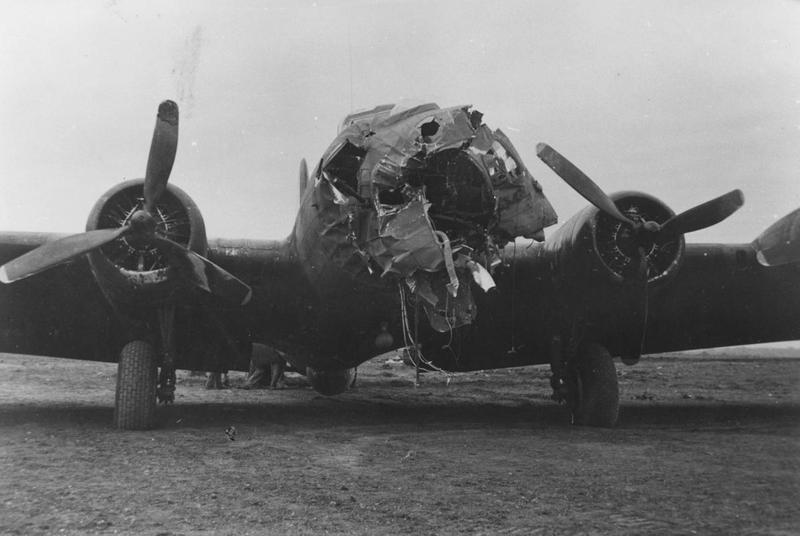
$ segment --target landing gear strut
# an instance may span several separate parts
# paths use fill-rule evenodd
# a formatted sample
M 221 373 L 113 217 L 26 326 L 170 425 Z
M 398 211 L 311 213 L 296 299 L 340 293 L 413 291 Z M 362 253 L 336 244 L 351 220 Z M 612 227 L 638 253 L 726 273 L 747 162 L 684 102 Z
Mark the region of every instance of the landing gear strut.
M 158 379 L 156 394 L 159 402 L 165 404 L 174 403 L 176 379 L 174 359 L 174 345 L 173 343 L 175 308 L 174 304 L 168 304 L 158 309 L 158 319 L 164 355 Z
M 158 384 L 156 394 L 159 403 L 167 404 L 174 403 L 175 395 L 175 391 L 176 377 L 174 365 L 167 365 L 167 356 L 165 356 L 164 361 L 165 362 L 162 366 L 158 378 Z

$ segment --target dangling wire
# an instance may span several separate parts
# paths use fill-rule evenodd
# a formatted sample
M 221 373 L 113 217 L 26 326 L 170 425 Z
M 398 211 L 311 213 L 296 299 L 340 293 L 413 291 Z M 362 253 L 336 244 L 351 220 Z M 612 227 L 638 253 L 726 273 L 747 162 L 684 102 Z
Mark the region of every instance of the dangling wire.
M 402 285 L 402 282 L 398 282 L 398 288 L 401 305 L 401 321 L 406 352 L 413 351 L 413 360 L 415 364 L 417 376 L 416 380 L 418 383 L 419 377 L 419 365 L 421 363 L 433 370 L 445 375 L 447 384 L 449 385 L 452 374 L 437 366 L 429 360 L 425 359 L 417 342 L 419 322 L 419 297 L 415 296 L 415 316 L 414 335 L 411 334 L 411 329 L 408 318 L 408 311 L 405 290 Z
M 457 360 L 456 352 L 453 352 L 451 345 L 453 341 L 454 325 L 456 321 L 455 314 L 455 308 L 453 308 L 453 318 L 451 319 L 449 314 L 450 306 L 450 298 L 449 294 L 445 294 L 445 312 L 444 317 L 446 322 L 448 326 L 449 336 L 449 341 L 441 348 L 450 350 L 450 351 Z
M 420 373 L 420 361 L 419 356 L 421 353 L 420 349 L 416 342 L 418 340 L 419 319 L 420 311 L 420 303 L 417 295 L 415 297 L 414 324 L 414 329 L 415 353 L 415 357 L 414 361 L 415 365 L 415 387 L 419 387 Z
M 507 351 L 508 354 L 516 354 L 517 352 L 515 344 L 515 333 L 516 325 L 515 321 L 516 275 L 517 268 L 515 263 L 516 257 L 516 239 L 513 244 L 511 268 L 512 274 L 511 305 L 511 345 L 510 350 Z

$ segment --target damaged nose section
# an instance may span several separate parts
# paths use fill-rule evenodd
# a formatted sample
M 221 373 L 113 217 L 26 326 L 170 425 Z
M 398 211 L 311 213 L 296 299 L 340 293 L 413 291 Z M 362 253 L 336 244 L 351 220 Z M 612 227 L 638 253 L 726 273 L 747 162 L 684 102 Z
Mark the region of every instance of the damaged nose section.
M 500 260 L 499 254 L 504 245 L 518 236 L 539 240 L 544 238 L 543 229 L 557 221 L 555 212 L 508 138 L 499 130 L 493 131 L 482 122 L 482 114 L 470 107 L 440 108 L 433 103 L 402 110 L 384 105 L 346 118 L 339 135 L 321 162 L 317 181 L 324 181 L 339 214 L 327 231 L 338 225 L 349 227 L 332 234 L 346 236 L 370 270 L 385 276 L 392 274 L 404 280 L 408 289 L 419 298 L 434 329 L 443 332 L 474 321 L 476 311 L 470 288 L 470 279 L 486 292 L 495 287 L 491 274 Z

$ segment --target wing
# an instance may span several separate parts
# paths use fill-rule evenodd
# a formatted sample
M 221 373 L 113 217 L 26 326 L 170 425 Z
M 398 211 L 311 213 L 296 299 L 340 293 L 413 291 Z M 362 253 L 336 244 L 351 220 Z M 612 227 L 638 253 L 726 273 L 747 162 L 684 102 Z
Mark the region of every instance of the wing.
M 757 262 L 756 252 L 751 245 L 688 244 L 684 263 L 674 280 L 655 290 L 650 302 L 648 325 L 645 343 L 645 353 L 748 344 L 776 341 L 800 339 L 800 264 L 766 267 Z
M 181 369 L 212 369 L 218 359 L 214 352 L 225 356 L 225 366 L 231 369 L 247 369 L 247 363 L 235 349 L 252 338 L 259 340 L 285 339 L 287 334 L 297 330 L 297 323 L 304 311 L 302 270 L 291 253 L 288 241 L 210 240 L 208 256 L 211 260 L 252 285 L 255 291 L 254 302 L 247 307 L 233 307 L 220 300 L 200 300 L 194 305 L 180 308 L 178 321 L 180 355 L 177 360 Z M 45 272 L 10 285 L 0 285 L 0 352 L 42 355 L 99 361 L 116 362 L 119 349 L 127 341 L 125 328 L 101 292 L 84 257 L 79 257 Z M 63 234 L 19 233 L 0 233 L 0 265 L 46 243 L 62 238 Z
M 262 240 L 216 239 L 209 241 L 208 259 L 248 284 L 254 290 L 250 303 L 243 307 L 226 305 L 219 301 L 207 303 L 202 307 L 201 331 L 189 336 L 183 347 L 190 348 L 194 341 L 201 340 L 210 333 L 214 334 L 227 346 L 244 341 L 265 342 L 284 350 L 294 350 L 302 340 L 304 326 L 308 326 L 310 296 L 311 290 L 305 278 L 304 271 L 289 240 Z M 246 370 L 249 364 L 247 359 L 238 363 L 230 363 L 229 368 Z
M 78 258 L 63 264 L 44 274 L 10 285 L 0 285 L 0 352 L 18 353 L 114 362 L 120 333 L 114 315 L 95 282 L 85 258 Z M 0 265 L 25 253 L 43 244 L 63 237 L 65 235 L 32 233 L 0 233 Z

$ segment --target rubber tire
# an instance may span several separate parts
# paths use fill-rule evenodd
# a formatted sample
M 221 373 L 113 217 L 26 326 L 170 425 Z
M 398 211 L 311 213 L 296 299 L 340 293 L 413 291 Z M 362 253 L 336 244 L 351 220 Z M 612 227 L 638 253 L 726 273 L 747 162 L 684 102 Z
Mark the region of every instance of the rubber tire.
M 120 353 L 116 387 L 114 419 L 114 424 L 117 428 L 125 430 L 144 430 L 151 429 L 155 425 L 157 372 L 155 351 L 149 343 L 139 340 L 135 340 L 126 344 Z
M 306 372 L 306 376 L 315 390 L 319 393 L 325 396 L 332 396 L 340 394 L 348 390 L 354 384 L 356 375 L 356 368 L 339 369 L 318 371 L 311 367 L 307 367 Z
M 616 369 L 613 359 L 605 348 L 601 345 L 592 343 L 584 345 L 581 349 L 578 357 L 577 376 L 578 397 L 573 412 L 575 424 L 611 428 L 617 423 L 619 412 L 619 389 Z

